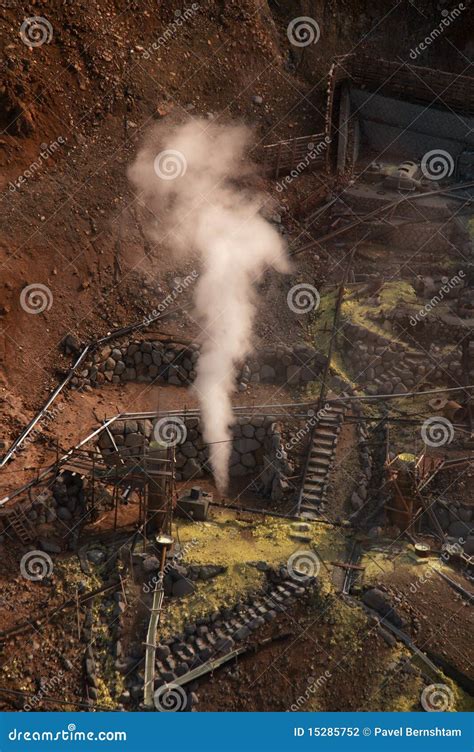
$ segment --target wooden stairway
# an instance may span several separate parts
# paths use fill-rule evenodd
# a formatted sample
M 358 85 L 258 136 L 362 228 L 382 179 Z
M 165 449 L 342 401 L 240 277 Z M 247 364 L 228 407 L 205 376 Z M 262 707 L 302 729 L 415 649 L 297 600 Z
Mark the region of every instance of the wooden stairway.
M 22 544 L 26 545 L 32 542 L 36 537 L 36 533 L 30 521 L 27 517 L 20 504 L 12 508 L 8 520 L 16 535 Z
M 297 514 L 302 517 L 315 520 L 321 512 L 321 508 L 327 493 L 330 473 L 333 463 L 337 442 L 346 407 L 336 405 L 325 409 L 320 415 L 312 433 L 309 451 L 299 496 Z

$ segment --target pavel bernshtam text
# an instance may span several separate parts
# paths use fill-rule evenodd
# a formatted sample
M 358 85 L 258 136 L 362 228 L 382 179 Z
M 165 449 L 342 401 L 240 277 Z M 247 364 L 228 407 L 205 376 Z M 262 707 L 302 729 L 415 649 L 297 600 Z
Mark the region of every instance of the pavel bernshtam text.
M 375 727 L 373 731 L 374 736 L 388 737 L 393 736 L 401 736 L 426 737 L 443 736 L 448 737 L 461 736 L 461 730 L 459 729 L 439 728 L 441 727 L 427 728 L 423 729 L 410 727 L 401 727 L 393 729 L 387 729 L 379 727 Z

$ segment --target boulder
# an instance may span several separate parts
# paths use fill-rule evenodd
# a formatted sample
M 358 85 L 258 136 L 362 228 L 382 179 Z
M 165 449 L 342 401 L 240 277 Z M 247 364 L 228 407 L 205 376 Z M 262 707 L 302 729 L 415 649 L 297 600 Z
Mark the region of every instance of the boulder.
M 197 456 L 198 452 L 194 445 L 190 442 L 188 441 L 180 446 L 180 450 L 179 450 L 185 457 L 189 458 L 193 458 Z
M 171 651 L 168 645 L 159 645 L 156 649 L 156 655 L 159 660 L 164 660 L 168 658 L 171 654 Z
M 124 421 L 120 420 L 117 420 L 112 423 L 109 427 L 109 431 L 115 436 L 121 434 L 123 434 L 125 430 L 125 426 Z M 105 434 L 101 434 L 101 436 L 103 435 Z
M 144 442 L 142 434 L 137 431 L 136 433 L 127 433 L 125 440 L 125 446 L 130 447 L 142 447 Z
M 242 438 L 234 441 L 234 446 L 235 450 L 242 454 L 246 454 L 254 451 L 260 448 L 260 443 L 254 439 L 248 438 Z
M 457 521 L 450 524 L 448 530 L 449 535 L 456 538 L 461 538 L 467 539 L 471 532 L 474 528 L 471 525 L 461 521 Z
M 244 467 L 241 463 L 238 463 L 231 467 L 229 473 L 231 477 L 241 477 L 247 475 L 249 471 L 248 468 Z
M 295 365 L 291 365 L 287 367 L 286 377 L 287 375 L 287 380 L 289 384 L 294 384 L 299 383 L 301 374 L 301 366 Z
M 176 563 L 172 566 L 170 566 L 168 572 L 173 582 L 176 582 L 183 578 L 187 578 L 188 574 L 188 570 L 185 566 Z
M 48 553 L 59 554 L 62 549 L 60 544 L 56 541 L 49 539 L 43 538 L 39 538 L 39 544 L 42 550 Z
M 81 344 L 79 340 L 76 336 L 72 334 L 67 334 L 62 341 L 62 346 L 65 354 L 68 355 L 72 354 L 75 355 L 79 355 L 81 348 Z
M 186 579 L 182 578 L 174 583 L 172 589 L 172 595 L 176 597 L 181 597 L 192 594 L 194 592 L 195 588 L 194 584 L 190 581 Z
M 256 464 L 257 464 L 254 455 L 251 453 L 247 453 L 242 455 L 241 461 L 243 466 L 250 468 L 255 468 Z
M 182 469 L 182 475 L 185 480 L 202 475 L 202 469 L 198 462 L 193 458 L 191 458 L 186 461 L 186 463 Z
M 72 520 L 72 514 L 71 512 L 67 507 L 63 506 L 59 506 L 57 510 L 57 515 L 59 519 L 66 522 Z
M 234 632 L 232 636 L 235 640 L 240 641 L 247 639 L 250 635 L 250 630 L 247 626 L 243 625 Z
M 105 552 L 101 550 L 97 549 L 92 549 L 88 551 L 86 555 L 88 560 L 97 565 L 101 563 L 105 560 L 106 556 Z
M 466 541 L 464 545 L 463 544 L 464 552 L 469 556 L 473 556 L 474 554 L 474 536 L 470 536 Z
M 156 571 L 160 569 L 160 562 L 157 557 L 153 556 L 148 556 L 143 562 L 143 567 L 144 571 L 148 573 L 151 572 Z
M 362 597 L 363 603 L 374 610 L 397 627 L 401 627 L 404 623 L 393 607 L 385 593 L 375 587 L 365 592 Z
M 199 570 L 199 579 L 204 580 L 208 580 L 213 578 L 227 571 L 227 569 L 225 566 L 215 565 L 202 565 Z
M 263 381 L 273 381 L 275 378 L 275 372 L 274 368 L 268 365 L 263 365 L 260 369 L 260 379 Z

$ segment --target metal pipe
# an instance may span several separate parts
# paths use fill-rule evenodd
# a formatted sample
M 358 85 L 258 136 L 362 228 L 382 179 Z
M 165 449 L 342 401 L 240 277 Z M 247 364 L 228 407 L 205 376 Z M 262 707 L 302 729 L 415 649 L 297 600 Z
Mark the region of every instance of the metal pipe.
M 90 349 L 89 344 L 82 352 L 64 380 L 54 391 L 44 406 L 33 420 L 29 423 L 12 444 L 7 452 L 0 461 L 0 468 L 4 466 L 37 424 L 62 390 L 65 387 L 72 377 L 76 368 L 81 364 Z
M 311 249 L 324 242 L 347 232 L 362 224 L 366 221 L 383 213 L 397 207 L 405 202 L 441 194 L 447 189 L 443 189 L 430 191 L 414 195 L 410 195 L 393 201 L 366 214 L 362 218 L 343 227 L 333 231 L 302 246 L 291 251 L 289 255 L 294 256 Z M 466 188 L 474 187 L 474 182 L 457 185 L 449 188 L 450 192 L 467 189 Z

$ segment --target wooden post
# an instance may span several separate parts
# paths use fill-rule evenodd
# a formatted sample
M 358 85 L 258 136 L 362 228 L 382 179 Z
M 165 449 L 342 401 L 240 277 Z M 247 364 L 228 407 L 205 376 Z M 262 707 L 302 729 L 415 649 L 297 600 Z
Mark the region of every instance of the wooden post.
M 119 497 L 117 481 L 117 467 L 115 467 L 116 481 L 115 485 L 114 486 L 113 496 L 114 500 L 114 530 L 115 532 L 117 528 L 118 510 Z
M 352 263 L 355 250 L 355 245 L 350 254 L 348 262 L 346 267 L 338 290 L 338 294 L 335 307 L 333 323 L 333 327 L 330 339 L 326 361 L 322 379 L 321 387 L 318 405 L 318 410 L 321 409 L 326 398 L 327 388 L 327 378 L 330 369 L 334 344 L 336 339 L 337 331 L 344 294 L 344 288 Z
M 282 143 L 280 142 L 278 146 L 277 153 L 276 163 L 275 172 L 275 177 L 278 179 L 280 172 L 281 152 L 282 147 Z
M 76 586 L 76 616 L 77 622 L 78 636 L 79 641 L 81 637 L 80 619 L 79 600 L 78 593 L 78 589 Z

